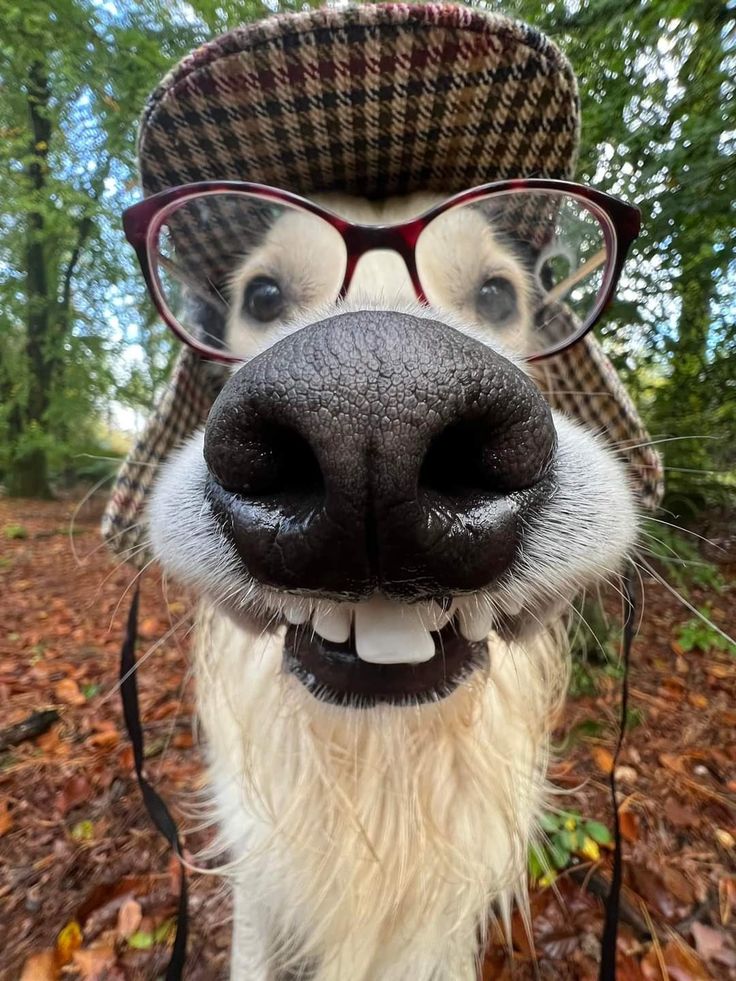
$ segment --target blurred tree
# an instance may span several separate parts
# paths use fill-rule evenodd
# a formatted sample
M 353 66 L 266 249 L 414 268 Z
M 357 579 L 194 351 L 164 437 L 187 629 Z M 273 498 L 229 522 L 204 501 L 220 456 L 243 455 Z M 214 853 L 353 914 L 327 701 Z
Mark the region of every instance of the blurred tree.
M 643 231 L 631 254 L 622 287 L 599 333 L 646 414 L 653 436 L 661 439 L 667 465 L 668 506 L 682 514 L 719 498 L 732 486 L 736 459 L 733 437 L 736 426 L 736 224 L 734 213 L 736 178 L 736 4 L 723 0 L 511 0 L 514 12 L 544 28 L 567 52 L 579 77 L 583 123 L 579 178 L 634 202 L 643 210 Z M 709 479 L 710 470 L 722 473 Z
M 0 42 L 0 272 L 0 476 L 13 493 L 48 493 L 48 467 L 58 470 L 88 438 L 101 409 L 113 400 L 144 411 L 150 408 L 170 367 L 174 346 L 152 313 L 119 228 L 119 211 L 135 198 L 135 131 L 145 97 L 167 68 L 193 46 L 235 25 L 283 9 L 297 9 L 317 3 L 263 3 L 258 0 L 120 0 L 37 0 L 30 9 L 18 0 L 2 0 L 4 33 Z M 736 426 L 736 228 L 733 203 L 735 134 L 736 8 L 730 0 L 476 0 L 476 5 L 517 15 L 549 32 L 567 51 L 579 76 L 584 124 L 579 177 L 636 202 L 644 211 L 644 230 L 628 265 L 623 287 L 599 334 L 645 410 L 655 437 L 676 439 L 662 444 L 669 468 L 670 501 L 681 509 L 684 498 L 699 504 L 720 487 L 707 482 L 702 470 L 734 472 L 736 453 L 731 434 Z
M 49 496 L 49 466 L 57 470 L 93 438 L 94 426 L 104 404 L 112 399 L 148 409 L 170 368 L 175 346 L 153 315 L 120 228 L 120 211 L 135 198 L 135 138 L 137 121 L 148 93 L 173 63 L 204 40 L 239 23 L 273 13 L 274 5 L 259 2 L 150 0 L 107 4 L 91 0 L 37 0 L 32 4 L 3 0 L 0 46 L 0 200 L 0 412 L 0 475 L 12 495 Z M 280 7 L 295 10 L 309 4 L 286 2 Z

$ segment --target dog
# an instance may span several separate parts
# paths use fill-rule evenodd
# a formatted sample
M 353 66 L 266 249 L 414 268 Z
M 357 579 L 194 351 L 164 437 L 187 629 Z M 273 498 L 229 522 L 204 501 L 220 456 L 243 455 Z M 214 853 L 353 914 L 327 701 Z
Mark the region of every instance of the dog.
M 159 198 L 139 206 L 125 225 L 162 316 L 198 353 L 233 363 L 218 379 L 216 401 L 180 420 L 206 370 L 190 354 L 119 483 L 104 531 L 121 549 L 145 505 L 152 551 L 166 571 L 201 597 L 194 648 L 198 706 L 209 766 L 209 808 L 234 894 L 232 977 L 238 981 L 468 981 L 476 977 L 492 912 L 508 926 L 512 904 L 526 902 L 526 857 L 545 804 L 549 735 L 567 683 L 568 655 L 565 621 L 575 595 L 620 571 L 636 537 L 642 486 L 602 435 L 550 406 L 540 390 L 546 375 L 527 359 L 539 343 L 540 298 L 579 286 L 575 269 L 550 289 L 549 243 L 516 234 L 504 210 L 442 205 L 456 190 L 522 172 L 568 178 L 575 157 L 577 94 L 569 65 L 548 41 L 522 24 L 448 5 L 375 6 L 274 18 L 226 36 L 183 62 L 153 94 L 139 142 L 144 187 Z M 242 181 L 245 159 L 251 178 L 278 186 L 314 184 L 306 204 L 249 186 L 261 210 L 248 236 L 207 195 L 246 192 L 198 184 L 202 213 L 188 205 L 188 181 Z M 597 367 L 583 384 L 608 390 L 637 443 L 642 433 L 633 408 L 600 368 L 602 356 L 589 335 L 578 342 Z M 406 65 L 420 65 L 421 95 L 413 95 Z M 166 457 L 149 492 L 146 460 Z M 468 104 L 490 125 L 456 122 Z M 175 248 L 151 245 L 167 220 Z M 214 241 L 230 263 L 205 267 Z M 177 267 L 177 250 L 196 239 L 198 251 Z M 590 248 L 580 267 L 595 271 L 602 252 Z M 454 97 L 437 103 L 448 70 Z M 392 89 L 383 84 L 386 63 L 400 76 Z M 306 86 L 306 101 L 296 109 L 295 78 Z M 378 241 L 400 224 L 405 238 Z M 515 104 L 502 127 L 493 116 Z
M 374 592 L 356 602 L 345 571 L 345 599 L 334 586 L 324 595 L 295 581 L 289 591 L 278 590 L 245 573 L 238 550 L 223 529 L 223 512 L 211 492 L 201 432 L 167 462 L 153 492 L 149 519 L 154 552 L 166 569 L 208 598 L 200 611 L 195 660 L 200 717 L 208 746 L 213 801 L 235 891 L 233 978 L 265 979 L 293 973 L 319 979 L 473 979 L 489 911 L 494 903 L 507 915 L 512 898 L 523 902 L 525 857 L 543 804 L 549 731 L 568 673 L 563 616 L 577 593 L 618 569 L 636 537 L 635 507 L 623 468 L 601 441 L 560 415 L 553 415 L 555 492 L 531 515 L 523 559 L 512 564 L 502 583 L 449 596 L 417 581 L 402 583 L 405 600 Z M 308 221 L 289 215 L 277 221 L 232 277 L 225 330 L 231 348 L 248 362 L 232 376 L 235 385 L 270 354 L 276 384 L 279 360 L 290 365 L 292 341 L 318 331 L 307 350 L 327 380 L 342 375 L 346 387 L 367 357 L 408 393 L 425 380 L 409 368 L 415 347 L 430 330 L 500 355 L 511 365 L 523 351 L 509 352 L 503 344 L 504 327 L 483 330 L 477 319 L 441 316 L 433 306 L 418 308 L 404 264 L 395 254 L 375 252 L 358 268 L 347 297 L 326 309 L 319 271 L 335 267 L 328 243 L 315 242 Z M 486 233 L 484 251 L 467 255 L 472 232 L 459 221 L 428 242 L 436 297 L 476 281 L 475 266 L 503 271 L 520 300 L 508 317 L 518 318 L 517 344 L 530 334 L 530 274 L 512 252 Z M 301 653 L 294 638 L 285 663 L 286 632 L 308 648 L 312 632 L 344 656 L 357 651 L 378 674 L 389 656 L 395 671 L 416 676 L 390 704 L 371 700 L 368 682 L 321 677 L 311 652 Z M 287 309 L 258 333 L 247 323 L 246 292 L 265 273 L 298 303 L 300 290 L 314 306 L 296 317 Z M 403 221 L 436 203 L 425 195 L 374 203 L 331 195 L 322 200 L 343 218 L 378 224 Z M 229 420 L 237 402 L 212 419 L 210 459 L 230 452 Z M 460 640 L 473 650 L 471 665 L 455 676 L 442 666 L 443 646 Z M 341 356 L 331 348 L 359 332 L 370 340 Z M 400 654 L 386 654 L 385 635 L 395 634 Z M 435 667 L 418 692 L 416 675 L 429 664 Z M 390 337 L 400 356 L 380 359 Z M 342 438 L 328 427 L 314 442 Z M 286 367 L 283 386 L 288 400 L 291 367 Z

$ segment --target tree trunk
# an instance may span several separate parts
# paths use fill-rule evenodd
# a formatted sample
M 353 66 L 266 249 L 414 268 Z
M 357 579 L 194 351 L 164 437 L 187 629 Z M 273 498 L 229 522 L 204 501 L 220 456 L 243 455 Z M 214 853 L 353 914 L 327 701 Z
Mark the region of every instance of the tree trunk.
M 51 498 L 46 451 L 34 437 L 41 437 L 44 431 L 45 414 L 48 408 L 52 373 L 49 346 L 53 298 L 49 294 L 43 203 L 43 195 L 46 187 L 51 124 L 48 114 L 50 91 L 45 66 L 39 59 L 29 65 L 27 80 L 27 103 L 31 137 L 29 162 L 26 168 L 26 174 L 32 193 L 33 206 L 26 215 L 26 293 L 27 302 L 25 352 L 28 371 L 27 401 L 18 421 L 17 444 L 7 481 L 7 490 L 11 496 Z

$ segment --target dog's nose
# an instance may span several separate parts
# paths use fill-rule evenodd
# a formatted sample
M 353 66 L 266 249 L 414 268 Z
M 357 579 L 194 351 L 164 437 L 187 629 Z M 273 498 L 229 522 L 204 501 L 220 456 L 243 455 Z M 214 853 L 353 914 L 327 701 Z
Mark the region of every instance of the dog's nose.
M 295 332 L 248 363 L 229 379 L 212 408 L 206 429 L 204 454 L 210 472 L 208 500 L 248 571 L 256 580 L 279 588 L 355 598 L 377 589 L 400 598 L 473 590 L 491 584 L 509 568 L 522 542 L 525 525 L 553 490 L 552 464 L 556 435 L 547 403 L 522 371 L 489 347 L 439 322 L 396 313 L 367 311 L 339 315 Z

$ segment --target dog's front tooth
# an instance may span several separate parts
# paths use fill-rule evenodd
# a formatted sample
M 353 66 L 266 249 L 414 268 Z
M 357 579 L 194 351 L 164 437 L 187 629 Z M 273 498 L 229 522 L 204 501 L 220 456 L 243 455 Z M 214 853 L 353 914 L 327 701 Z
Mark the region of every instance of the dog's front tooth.
M 335 643 L 344 643 L 350 638 L 352 608 L 347 603 L 336 604 L 321 604 L 317 606 L 312 619 L 312 625 L 315 632 L 328 641 Z
M 420 663 L 431 659 L 435 652 L 434 642 L 416 607 L 377 597 L 355 605 L 355 646 L 359 658 L 368 662 L 380 664 L 407 663 Z
M 423 626 L 430 631 L 439 631 L 451 620 L 457 604 L 453 601 L 446 609 L 441 606 L 435 601 L 430 601 L 415 604 L 410 609 L 415 610 Z
M 283 600 L 282 607 L 283 615 L 290 624 L 299 625 L 308 621 L 310 616 L 310 605 L 308 601 L 295 598 Z
M 478 642 L 486 639 L 494 625 L 494 614 L 490 606 L 468 608 L 463 606 L 458 610 L 459 628 L 462 635 L 471 642 Z

